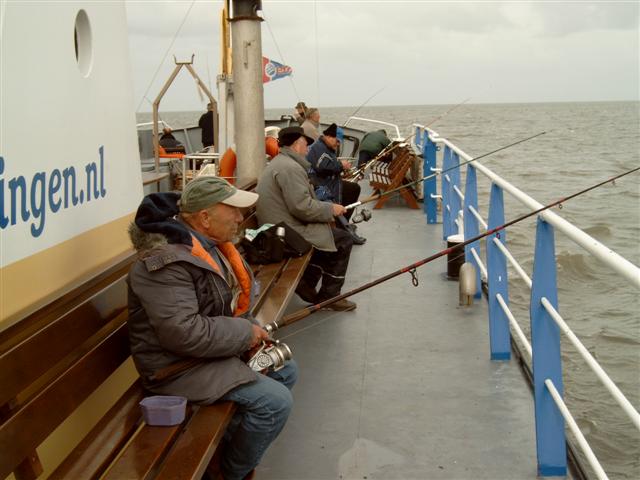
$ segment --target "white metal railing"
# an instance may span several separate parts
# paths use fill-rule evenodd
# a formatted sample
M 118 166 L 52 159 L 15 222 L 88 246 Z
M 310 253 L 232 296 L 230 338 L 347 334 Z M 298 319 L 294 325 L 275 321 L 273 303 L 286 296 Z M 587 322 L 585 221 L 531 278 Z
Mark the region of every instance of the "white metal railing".
M 400 131 L 397 125 L 390 123 L 373 119 L 366 118 L 360 117 L 352 116 L 345 122 L 344 127 L 348 125 L 351 120 L 374 123 L 391 127 L 395 130 L 396 134 L 395 138 L 393 140 L 401 141 L 405 138 L 400 135 Z
M 640 288 L 640 268 L 593 238 L 552 211 L 548 210 L 540 213 L 540 217 L 594 257 L 598 259 L 612 270 L 620 275 L 636 288 Z M 542 297 L 540 303 L 562 332 L 577 350 L 591 369 L 627 415 L 636 429 L 640 430 L 640 414 L 633 406 L 571 330 L 547 298 Z M 608 478 L 605 473 L 554 385 L 552 380 L 547 378 L 544 382 L 558 408 L 598 478 Z M 473 162 L 473 166 L 493 183 L 532 210 L 540 209 L 544 206 L 478 162 Z M 514 316 L 502 295 L 498 293 L 495 298 L 508 320 L 510 327 L 529 356 L 533 358 L 532 346 Z M 503 243 L 496 237 L 492 241 L 528 287 L 532 289 L 532 280 Z M 448 140 L 439 136 L 436 132 L 419 125 L 412 125 L 428 132 L 428 137 L 431 142 L 445 145 L 465 161 L 470 161 L 474 159 Z M 487 268 L 482 262 L 475 248 L 471 248 L 470 251 L 484 279 L 488 278 Z M 474 206 L 467 206 L 468 210 L 486 230 L 488 226 Z M 453 185 L 454 192 L 464 203 L 464 195 L 457 185 Z M 451 185 L 452 179 L 445 174 L 446 181 Z M 417 134 L 416 139 L 422 139 L 423 135 Z M 443 206 L 450 211 L 449 205 Z

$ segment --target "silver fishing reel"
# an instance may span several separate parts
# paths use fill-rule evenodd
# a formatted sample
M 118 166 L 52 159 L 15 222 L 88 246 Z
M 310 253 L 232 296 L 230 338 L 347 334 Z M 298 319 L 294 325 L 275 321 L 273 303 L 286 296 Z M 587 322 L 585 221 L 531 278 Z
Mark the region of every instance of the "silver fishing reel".
M 259 372 L 267 369 L 271 367 L 276 371 L 283 368 L 285 361 L 292 359 L 292 353 L 290 349 L 287 345 L 276 340 L 274 343 L 268 344 L 264 341 L 257 352 L 254 354 L 248 362 L 249 367 L 253 370 Z
M 363 208 L 357 212 L 353 217 L 352 219 L 352 223 L 356 223 L 367 222 L 372 218 L 372 214 L 371 213 L 368 209 L 364 208 Z

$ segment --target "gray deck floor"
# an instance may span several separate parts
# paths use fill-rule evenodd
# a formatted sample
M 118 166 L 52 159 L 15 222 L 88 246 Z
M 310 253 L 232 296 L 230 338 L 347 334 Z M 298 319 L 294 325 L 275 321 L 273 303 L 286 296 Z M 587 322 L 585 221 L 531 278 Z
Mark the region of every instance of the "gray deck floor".
M 536 459 L 533 399 L 516 362 L 490 362 L 489 357 L 487 308 L 484 298 L 468 308 L 458 307 L 458 283 L 445 280 L 446 257 L 418 268 L 419 286 L 413 287 L 409 273 L 351 297 L 359 304 L 356 311 L 343 313 L 319 312 L 279 332 L 279 337 L 291 347 L 300 368 L 300 380 L 294 389 L 295 407 L 284 431 L 268 451 L 258 469 L 258 479 L 536 479 Z M 373 220 L 360 224 L 359 232 L 369 240 L 364 246 L 354 246 L 345 289 L 350 289 L 426 257 L 444 248 L 441 238 L 441 225 L 427 226 L 422 210 L 410 210 L 394 199 L 381 210 L 373 211 Z M 289 311 L 306 306 L 296 296 Z

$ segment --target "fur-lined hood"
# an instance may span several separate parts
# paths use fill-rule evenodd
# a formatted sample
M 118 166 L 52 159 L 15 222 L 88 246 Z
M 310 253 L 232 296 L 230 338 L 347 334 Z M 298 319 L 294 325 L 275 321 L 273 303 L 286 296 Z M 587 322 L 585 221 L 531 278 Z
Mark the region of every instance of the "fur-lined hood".
M 179 213 L 178 202 L 181 194 L 170 192 L 166 193 L 153 193 L 144 197 L 138 209 L 134 220 L 129 226 L 128 231 L 133 247 L 140 253 L 168 244 L 179 244 L 192 245 L 191 235 L 187 227 L 176 218 Z

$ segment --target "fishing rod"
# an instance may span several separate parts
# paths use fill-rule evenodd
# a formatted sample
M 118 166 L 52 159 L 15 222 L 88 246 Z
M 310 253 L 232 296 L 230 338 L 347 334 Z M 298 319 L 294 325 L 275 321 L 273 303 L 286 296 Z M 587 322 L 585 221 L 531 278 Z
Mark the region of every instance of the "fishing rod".
M 415 184 L 430 179 L 448 172 L 480 159 L 488 156 L 533 139 L 547 133 L 548 132 L 544 131 L 517 141 L 492 151 L 465 161 L 459 164 L 441 171 L 429 175 L 422 178 L 402 185 L 398 187 L 379 194 L 373 195 L 363 200 L 355 202 L 346 206 L 347 210 L 357 207 L 366 203 L 372 202 Z
M 522 215 L 497 227 L 488 230 L 471 238 L 423 259 L 354 289 L 314 305 L 302 309 L 286 316 L 280 321 L 274 321 L 264 326 L 265 330 L 270 333 L 296 322 L 319 310 L 360 292 L 407 272 L 411 274 L 413 284 L 417 286 L 416 269 L 421 266 L 453 252 L 492 234 L 502 231 L 508 227 L 556 206 L 563 204 L 569 200 L 586 193 L 608 183 L 612 183 L 620 178 L 640 170 L 640 166 L 632 169 L 553 202 L 531 212 Z
M 374 162 L 387 155 L 404 143 L 416 136 L 417 132 L 415 132 L 408 137 L 407 137 L 401 142 L 397 143 L 394 145 L 390 144 L 384 147 L 383 150 L 361 167 L 357 167 L 355 170 L 348 172 L 348 176 L 347 180 L 352 180 L 359 181 L 365 170 L 371 166 Z M 443 118 L 460 106 L 469 101 L 472 98 L 470 97 L 455 105 L 439 116 L 433 119 L 424 127 L 425 129 L 429 127 L 439 120 Z
M 348 122 L 349 118 L 354 116 L 371 100 L 389 86 L 387 84 L 373 94 L 368 98 L 348 117 L 346 122 L 342 126 L 345 127 L 347 122 Z

